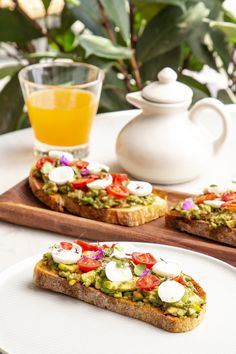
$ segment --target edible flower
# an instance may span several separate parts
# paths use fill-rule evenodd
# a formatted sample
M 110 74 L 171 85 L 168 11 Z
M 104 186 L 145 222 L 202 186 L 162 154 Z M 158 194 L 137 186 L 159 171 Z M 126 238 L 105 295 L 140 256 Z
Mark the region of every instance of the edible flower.
M 192 199 L 193 198 L 189 198 L 185 199 L 185 200 L 182 205 L 182 210 L 189 210 L 195 207 L 195 205 Z
M 84 176 L 89 175 L 89 170 L 85 168 L 86 169 L 84 169 L 81 171 L 80 172 L 81 176 Z
M 101 248 L 99 248 L 97 252 L 91 257 L 92 259 L 97 260 L 101 259 L 103 256 L 103 249 Z
M 69 160 L 63 155 L 62 155 L 59 160 L 61 166 L 70 166 L 71 164 Z

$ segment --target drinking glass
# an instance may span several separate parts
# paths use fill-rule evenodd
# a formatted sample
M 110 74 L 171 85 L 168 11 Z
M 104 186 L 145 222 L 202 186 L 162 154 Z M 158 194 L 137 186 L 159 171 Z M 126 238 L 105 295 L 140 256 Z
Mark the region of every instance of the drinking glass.
M 95 66 L 82 63 L 54 62 L 52 63 L 41 63 L 28 66 L 20 71 L 19 78 L 30 122 L 33 129 L 35 139 L 34 150 L 36 156 L 47 155 L 48 151 L 53 150 L 60 150 L 72 153 L 75 158 L 82 158 L 88 155 L 89 151 L 89 138 L 93 120 L 96 114 L 99 102 L 104 74 L 102 70 Z

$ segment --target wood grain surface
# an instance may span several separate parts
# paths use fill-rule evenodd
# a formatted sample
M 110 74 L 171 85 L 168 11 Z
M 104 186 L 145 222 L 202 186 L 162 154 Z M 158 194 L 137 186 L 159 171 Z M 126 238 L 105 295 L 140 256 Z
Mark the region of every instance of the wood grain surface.
M 158 243 L 180 247 L 200 252 L 217 258 L 236 266 L 236 248 L 222 244 L 165 227 L 165 223 L 163 217 L 141 226 L 133 227 L 128 227 L 110 224 L 83 218 L 65 213 L 61 213 L 50 210 L 34 197 L 29 188 L 27 178 L 0 196 L 0 220 L 24 226 L 52 231 L 64 235 L 96 241 L 111 241 L 116 240 Z M 167 194 L 169 204 L 171 205 L 187 196 L 183 193 L 164 190 Z

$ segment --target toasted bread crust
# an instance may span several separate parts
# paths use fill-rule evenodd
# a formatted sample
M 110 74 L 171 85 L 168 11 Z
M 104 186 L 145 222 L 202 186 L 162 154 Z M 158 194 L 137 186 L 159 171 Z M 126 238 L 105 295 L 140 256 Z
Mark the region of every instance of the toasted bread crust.
M 39 287 L 64 294 L 78 299 L 99 307 L 130 317 L 138 319 L 170 332 L 185 332 L 193 329 L 202 321 L 205 311 L 205 305 L 203 305 L 201 312 L 198 318 L 184 317 L 179 318 L 170 315 L 166 315 L 159 308 L 146 304 L 140 306 L 136 303 L 125 299 L 118 299 L 111 296 L 107 295 L 96 289 L 91 287 L 86 287 L 79 282 L 72 286 L 70 286 L 65 278 L 60 277 L 55 273 L 47 268 L 43 263 L 43 261 L 39 261 L 36 265 L 34 271 L 34 284 Z M 193 281 L 195 287 L 200 297 L 205 298 L 205 292 L 200 286 L 200 285 Z
M 92 206 L 86 205 L 80 205 L 66 195 L 62 195 L 58 193 L 48 195 L 43 192 L 43 182 L 34 176 L 34 168 L 32 168 L 29 178 L 29 185 L 34 195 L 42 202 L 55 211 L 63 212 L 66 210 L 72 214 L 86 218 L 105 222 L 127 226 L 137 226 L 153 220 L 162 216 L 164 216 L 167 209 L 167 203 L 163 198 L 163 203 L 150 205 L 151 206 L 139 206 L 127 208 L 123 208 L 97 209 Z
M 223 226 L 216 228 L 210 228 L 208 222 L 201 220 L 192 220 L 185 218 L 176 211 L 168 211 L 165 216 L 165 223 L 167 227 L 173 228 L 192 234 L 199 236 L 230 245 L 236 247 L 236 228 L 231 229 L 225 226 Z

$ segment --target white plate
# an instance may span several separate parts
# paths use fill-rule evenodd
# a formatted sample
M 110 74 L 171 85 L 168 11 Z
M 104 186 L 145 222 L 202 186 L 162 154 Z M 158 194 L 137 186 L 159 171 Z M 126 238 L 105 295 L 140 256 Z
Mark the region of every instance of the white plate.
M 40 256 L 28 259 L 12 267 L 0 274 L 0 348 L 10 354 L 102 354 L 106 353 L 117 354 L 172 354 L 236 354 L 235 328 L 236 308 L 236 269 L 223 262 L 208 256 L 178 248 L 168 246 L 153 244 L 136 243 L 140 250 L 154 253 L 159 257 L 170 259 L 181 262 L 184 271 L 192 276 L 200 283 L 207 293 L 208 300 L 206 318 L 197 328 L 190 332 L 178 334 L 168 333 L 143 322 L 104 310 L 63 295 L 35 288 L 32 282 L 33 267 Z

